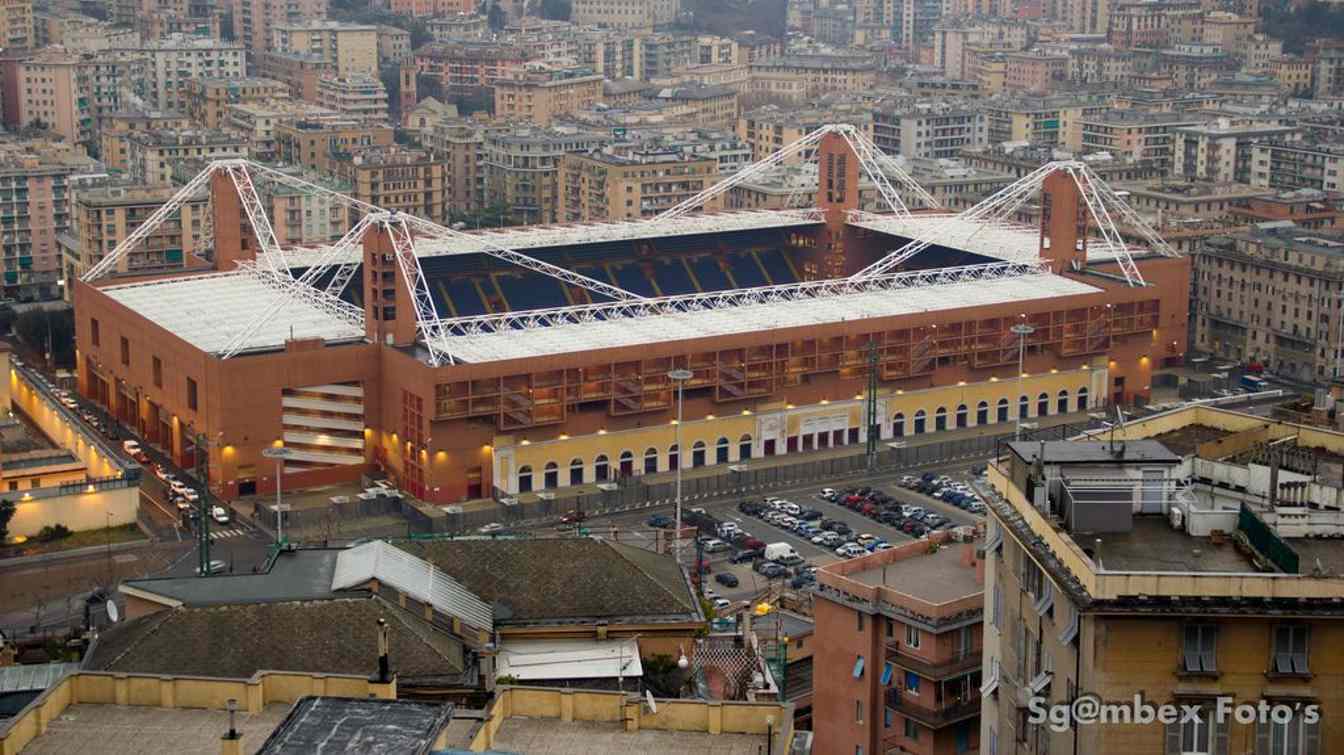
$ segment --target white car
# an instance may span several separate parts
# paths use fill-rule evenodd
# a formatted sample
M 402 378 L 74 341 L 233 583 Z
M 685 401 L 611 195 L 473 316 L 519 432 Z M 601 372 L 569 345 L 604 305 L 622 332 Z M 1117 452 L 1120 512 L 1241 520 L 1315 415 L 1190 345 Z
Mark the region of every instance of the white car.
M 702 593 L 705 598 L 713 600 L 718 597 L 716 591 L 711 587 L 705 587 Z
M 490 523 L 479 528 L 478 532 L 482 534 L 489 534 L 499 532 L 505 529 L 502 524 L 495 522 L 497 523 Z
M 790 515 L 795 517 L 801 514 L 802 510 L 800 506 L 791 502 L 785 502 L 782 506 L 783 510 Z
M 169 486 L 173 493 L 180 496 L 186 496 L 184 495 L 192 489 L 185 484 L 177 479 L 173 479 L 168 482 Z
M 837 490 L 830 488 L 823 488 L 820 492 L 820 497 L 824 499 L 829 499 L 833 498 L 836 494 Z
M 827 533 L 822 533 L 812 537 L 809 541 L 814 544 L 820 545 L 824 544 L 827 539 Z
M 188 488 L 181 492 L 177 493 L 179 500 L 184 501 L 190 504 L 194 504 L 199 502 L 200 498 L 199 494 L 193 489 Z
M 732 602 L 725 598 L 720 597 L 713 600 L 713 606 L 716 611 L 723 611 L 729 608 L 732 604 Z
M 227 524 L 231 521 L 231 517 L 228 511 L 225 507 L 216 505 L 211 508 L 211 517 L 216 523 L 223 524 Z

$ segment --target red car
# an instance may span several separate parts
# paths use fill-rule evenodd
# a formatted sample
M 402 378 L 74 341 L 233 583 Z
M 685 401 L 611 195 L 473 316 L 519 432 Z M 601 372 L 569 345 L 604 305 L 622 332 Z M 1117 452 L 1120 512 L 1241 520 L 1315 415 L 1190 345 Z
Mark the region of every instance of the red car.
M 584 521 L 588 518 L 585 513 L 580 511 L 570 511 L 563 515 L 560 521 L 565 524 L 579 523 Z
M 742 550 L 747 550 L 764 549 L 766 544 L 761 540 L 754 538 L 748 538 L 741 544 Z

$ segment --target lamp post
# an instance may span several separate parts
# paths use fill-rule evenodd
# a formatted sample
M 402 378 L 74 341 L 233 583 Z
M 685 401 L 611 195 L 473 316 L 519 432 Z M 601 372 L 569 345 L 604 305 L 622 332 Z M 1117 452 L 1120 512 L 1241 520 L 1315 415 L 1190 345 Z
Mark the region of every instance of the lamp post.
M 675 527 L 674 544 L 675 558 L 678 565 L 682 563 L 681 553 L 682 549 L 681 537 L 682 521 L 682 469 L 684 465 L 684 450 L 682 446 L 681 429 L 683 413 L 684 386 L 686 381 L 693 377 L 693 373 L 686 369 L 673 369 L 666 375 L 677 384 L 677 416 L 675 434 L 675 442 L 677 449 L 677 467 L 675 471 Z M 699 569 L 698 563 L 695 568 Z
M 1011 326 L 1010 331 L 1019 336 L 1019 361 L 1018 378 L 1019 396 L 1022 395 L 1024 368 L 1025 342 L 1026 337 L 1034 333 L 1036 328 L 1030 324 L 1023 322 Z M 1015 431 L 1015 440 L 1021 440 L 1022 420 L 1022 411 L 1021 400 L 1019 397 L 1019 405 L 1017 415 Z
M 293 456 L 293 450 L 285 447 L 271 447 L 262 450 L 262 455 L 266 458 L 274 459 L 276 463 L 276 500 L 274 506 L 276 514 L 276 542 L 278 547 L 283 541 L 283 514 L 284 508 L 282 502 L 282 477 L 284 460 Z

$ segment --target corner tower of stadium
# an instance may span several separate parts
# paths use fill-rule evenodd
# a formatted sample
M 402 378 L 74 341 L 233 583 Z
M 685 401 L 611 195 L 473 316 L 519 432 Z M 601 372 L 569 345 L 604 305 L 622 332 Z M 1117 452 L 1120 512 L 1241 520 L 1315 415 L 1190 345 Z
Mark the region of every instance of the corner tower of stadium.
M 1091 410 L 1148 395 L 1153 370 L 1180 361 L 1186 348 L 1189 267 L 1080 162 L 1051 163 L 962 213 L 907 207 L 900 198 L 923 191 L 884 180 L 900 166 L 841 126 L 817 131 L 804 146 L 819 167 L 818 190 L 809 208 L 701 214 L 702 195 L 648 221 L 518 228 L 466 233 L 350 199 L 271 168 L 236 159 L 215 162 L 75 285 L 79 388 L 189 467 L 204 453 L 212 489 L 225 498 L 274 492 L 276 479 L 266 448 L 286 447 L 285 490 L 358 479 L 380 469 L 411 495 L 438 504 L 563 488 L 699 466 L 730 465 L 866 442 L 870 364 L 875 351 L 877 421 L 883 443 L 1026 418 Z M 283 248 L 276 242 L 263 197 L 270 182 L 347 203 L 351 226 L 343 238 L 322 246 Z M 129 253 L 158 223 L 174 222 L 181 202 L 204 196 L 211 250 L 185 271 L 152 275 L 136 268 Z M 892 208 L 883 214 L 858 210 L 858 181 L 874 175 Z M 688 370 L 678 448 L 676 370 Z M 1039 223 L 1028 227 L 1017 220 L 1025 202 L 1039 203 Z M 1120 237 L 1117 221 L 1148 240 L 1136 246 Z M 732 178 L 709 192 L 731 190 Z

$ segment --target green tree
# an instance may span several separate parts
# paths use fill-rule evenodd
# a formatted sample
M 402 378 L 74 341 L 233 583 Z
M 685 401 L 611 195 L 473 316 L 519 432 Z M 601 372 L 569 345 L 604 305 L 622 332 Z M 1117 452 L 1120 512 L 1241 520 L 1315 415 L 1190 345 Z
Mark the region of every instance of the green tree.
M 1326 2 L 1309 2 L 1298 5 L 1280 0 L 1262 7 L 1263 29 L 1267 35 L 1283 40 L 1284 53 L 1304 54 L 1315 39 L 1344 39 L 1344 10 Z
M 54 366 L 74 366 L 74 324 L 72 311 L 67 309 L 54 311 L 43 309 L 31 309 L 17 316 L 14 322 L 14 330 L 29 348 L 41 353 L 47 353 L 49 349 L 53 356 Z
M 8 499 L 0 499 L 0 543 L 9 538 L 8 526 L 16 512 L 16 504 L 12 501 Z

